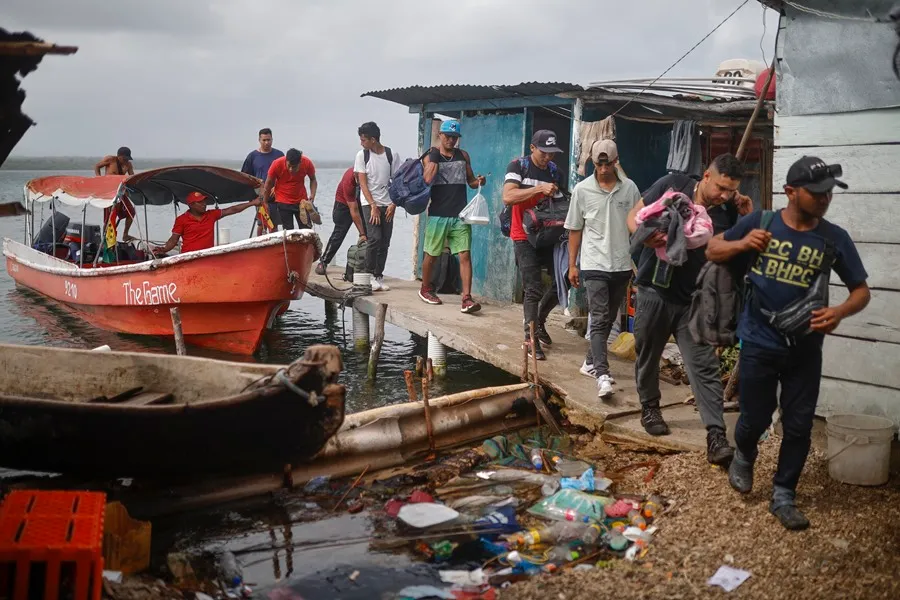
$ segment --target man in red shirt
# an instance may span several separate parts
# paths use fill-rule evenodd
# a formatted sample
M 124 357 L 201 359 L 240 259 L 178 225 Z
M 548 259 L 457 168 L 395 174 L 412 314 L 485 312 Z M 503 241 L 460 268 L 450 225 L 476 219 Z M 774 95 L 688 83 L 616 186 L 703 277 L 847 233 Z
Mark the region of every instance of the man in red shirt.
M 359 242 L 367 241 L 365 226 L 362 220 L 358 199 L 359 184 L 353 167 L 349 167 L 345 172 L 336 190 L 333 214 L 334 229 L 325 248 L 321 259 L 316 268 L 316 274 L 324 275 L 327 267 L 338 251 L 350 229 L 351 225 L 355 225 L 359 233 Z
M 321 219 L 313 205 L 317 191 L 317 182 L 314 163 L 297 149 L 291 148 L 284 157 L 276 159 L 270 167 L 263 191 L 263 202 L 268 203 L 274 187 L 275 205 L 279 215 L 279 221 L 285 230 L 291 228 L 296 218 L 297 229 L 312 229 L 312 223 L 321 224 Z M 310 181 L 310 194 L 307 194 L 305 183 L 307 176 Z
M 224 217 L 239 213 L 251 207 L 260 206 L 262 202 L 258 197 L 251 201 L 224 209 L 207 210 L 207 197 L 200 192 L 192 191 L 187 196 L 185 201 L 190 208 L 175 219 L 171 236 L 164 246 L 153 248 L 155 254 L 164 254 L 173 249 L 181 237 L 182 241 L 181 253 L 206 249 L 215 246 L 215 225 L 218 220 Z
M 553 248 L 535 248 L 529 241 L 523 226 L 524 212 L 547 198 L 564 199 L 559 187 L 560 181 L 559 171 L 551 159 L 562 151 L 557 145 L 557 136 L 552 130 L 538 130 L 533 136 L 529 156 L 515 159 L 509 163 L 504 181 L 502 200 L 506 206 L 510 206 L 512 214 L 510 236 L 513 242 L 516 261 L 522 277 L 524 292 L 525 342 L 530 354 L 538 360 L 546 360 L 542 345 L 549 346 L 552 342 L 546 331 L 545 322 L 549 314 L 558 303 L 556 284 L 553 275 Z M 553 283 L 546 292 L 542 288 L 542 268 L 547 268 Z M 535 340 L 530 340 L 529 325 L 533 321 L 535 328 Z

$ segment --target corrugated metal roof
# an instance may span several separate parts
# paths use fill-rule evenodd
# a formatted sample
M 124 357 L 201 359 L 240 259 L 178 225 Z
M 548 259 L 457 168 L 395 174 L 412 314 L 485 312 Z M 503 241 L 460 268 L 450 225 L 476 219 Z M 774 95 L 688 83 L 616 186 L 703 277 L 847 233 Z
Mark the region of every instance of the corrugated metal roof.
M 366 92 L 361 97 L 374 97 L 404 105 L 429 104 L 429 103 L 480 100 L 490 100 L 504 98 L 527 97 L 554 95 L 565 92 L 583 91 L 582 85 L 562 82 L 527 82 L 516 85 L 454 85 L 418 86 Z

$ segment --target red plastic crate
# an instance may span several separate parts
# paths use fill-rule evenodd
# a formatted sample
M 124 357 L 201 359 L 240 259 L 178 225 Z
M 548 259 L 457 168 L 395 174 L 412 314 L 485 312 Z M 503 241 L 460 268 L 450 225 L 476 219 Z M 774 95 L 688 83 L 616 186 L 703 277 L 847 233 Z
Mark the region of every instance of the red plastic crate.
M 44 600 L 55 600 L 59 597 L 61 569 L 65 565 L 74 567 L 74 581 L 73 590 L 75 600 L 99 600 L 101 595 L 103 566 L 102 543 L 106 499 L 104 493 L 88 492 L 40 491 L 21 490 L 10 493 L 0 508 L 0 598 L 28 599 L 32 567 L 39 564 L 47 565 L 44 586 Z M 13 595 L 9 596 L 9 575 L 14 572 Z

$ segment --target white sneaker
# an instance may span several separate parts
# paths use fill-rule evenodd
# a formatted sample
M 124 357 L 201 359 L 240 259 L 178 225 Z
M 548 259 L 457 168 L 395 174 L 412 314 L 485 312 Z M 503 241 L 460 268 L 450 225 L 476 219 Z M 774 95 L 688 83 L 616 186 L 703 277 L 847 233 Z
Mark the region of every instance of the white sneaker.
M 594 379 L 597 379 L 598 375 L 593 365 L 589 365 L 585 360 L 580 369 L 581 374 Z
M 609 375 L 603 375 L 598 378 L 598 398 L 609 398 L 613 393 L 613 383 Z
M 372 278 L 371 281 L 371 287 L 373 292 L 376 291 L 381 291 L 384 289 L 382 284 L 380 278 Z
M 376 278 L 377 288 L 373 284 L 373 291 L 377 289 L 379 291 L 388 291 L 391 289 L 389 285 L 385 284 L 383 280 L 383 276 L 378 278 Z

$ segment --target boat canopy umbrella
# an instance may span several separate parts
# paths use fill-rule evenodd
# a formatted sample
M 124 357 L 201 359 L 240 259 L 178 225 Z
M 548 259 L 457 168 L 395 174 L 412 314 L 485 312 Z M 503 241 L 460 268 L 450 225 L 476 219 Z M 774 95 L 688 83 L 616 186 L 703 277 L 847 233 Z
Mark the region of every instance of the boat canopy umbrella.
M 184 203 L 188 193 L 198 191 L 208 196 L 212 202 L 219 204 L 251 201 L 258 197 L 258 188 L 263 184 L 259 179 L 241 172 L 226 168 L 213 166 L 195 166 L 187 165 L 160 168 L 139 173 L 128 178 L 125 183 L 129 199 L 135 204 L 165 205 L 174 202 Z
M 55 198 L 65 204 L 73 206 L 83 206 L 88 205 L 100 208 L 106 208 L 112 205 L 116 198 L 118 191 L 126 176 L 114 175 L 96 177 L 68 176 L 51 176 L 34 179 L 25 184 L 25 197 L 30 202 L 49 202 Z
M 165 205 L 174 202 L 184 202 L 188 192 L 198 191 L 208 196 L 211 203 L 229 203 L 250 201 L 257 197 L 261 181 L 249 175 L 226 168 L 213 166 L 173 166 L 142 172 L 131 176 L 111 175 L 95 177 L 67 176 L 51 176 L 30 180 L 25 187 L 26 200 L 33 202 L 48 202 L 55 198 L 67 205 L 106 208 L 114 204 L 120 192 L 125 191 L 133 204 Z

